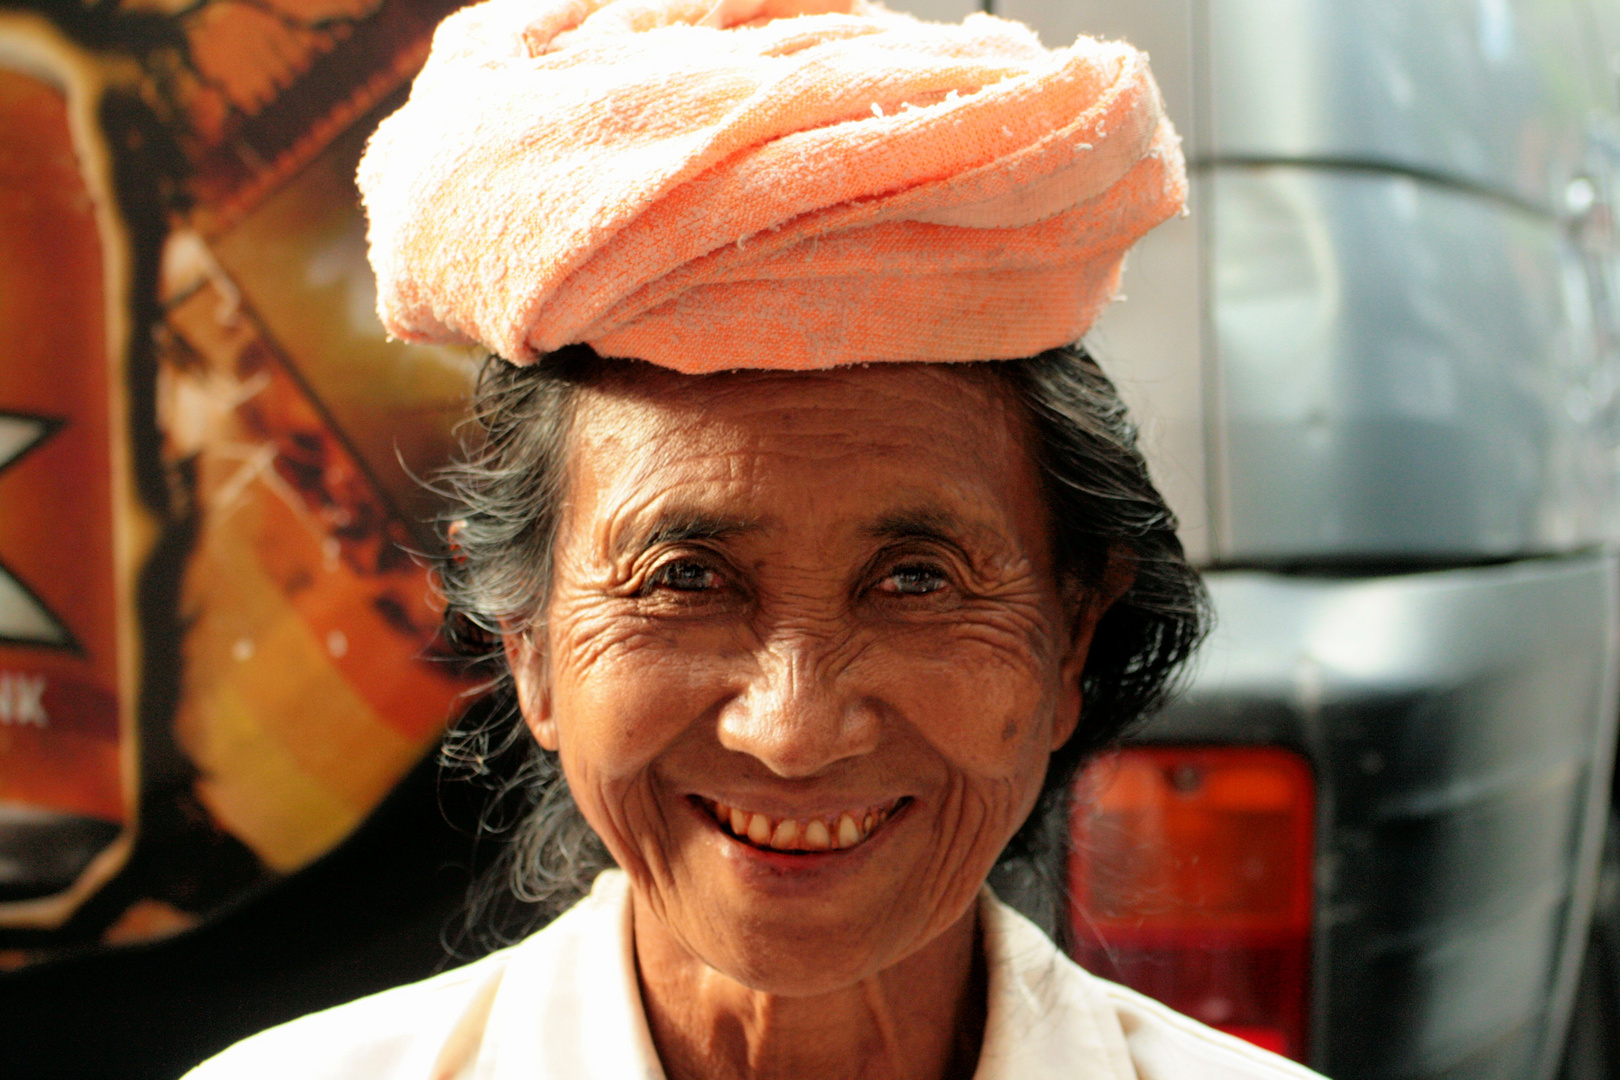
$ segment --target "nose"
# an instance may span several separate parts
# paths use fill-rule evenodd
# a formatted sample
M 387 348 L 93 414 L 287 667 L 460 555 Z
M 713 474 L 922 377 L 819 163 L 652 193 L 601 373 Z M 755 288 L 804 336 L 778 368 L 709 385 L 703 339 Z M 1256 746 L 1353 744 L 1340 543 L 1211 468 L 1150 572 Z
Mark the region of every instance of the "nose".
M 752 755 L 779 777 L 800 779 L 820 774 L 835 763 L 874 751 L 881 731 L 877 704 L 848 686 L 840 673 L 845 667 L 827 655 L 830 650 L 813 642 L 803 641 L 762 650 L 748 686 L 723 706 L 718 719 L 719 739 L 724 748 Z

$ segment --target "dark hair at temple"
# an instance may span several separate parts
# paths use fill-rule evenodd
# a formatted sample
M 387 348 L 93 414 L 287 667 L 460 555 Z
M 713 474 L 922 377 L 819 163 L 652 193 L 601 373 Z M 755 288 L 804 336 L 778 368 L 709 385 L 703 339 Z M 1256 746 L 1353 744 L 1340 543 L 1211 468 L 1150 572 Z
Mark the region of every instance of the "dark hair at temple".
M 555 756 L 538 747 L 518 718 L 500 640 L 500 626 L 527 622 L 544 610 L 574 402 L 580 389 L 632 373 L 637 361 L 603 359 L 585 346 L 572 346 L 521 368 L 492 357 L 479 379 L 469 433 L 458 461 L 441 474 L 438 488 L 450 498 L 450 554 L 440 567 L 449 641 L 489 675 L 490 698 L 450 733 L 443 750 L 446 765 L 487 780 L 495 790 L 479 827 L 508 839 L 484 886 L 474 891 L 467 924 L 475 937 L 520 935 L 573 902 L 611 859 L 572 801 Z M 1208 602 L 1201 580 L 1184 558 L 1173 516 L 1152 483 L 1124 405 L 1110 380 L 1081 348 L 1074 345 L 1024 359 L 962 365 L 963 376 L 996 380 L 1026 418 L 1032 455 L 1043 475 L 1059 574 L 1080 591 L 1099 583 L 1111 550 L 1125 549 L 1134 563 L 1135 581 L 1098 623 L 1083 675 L 1083 716 L 1074 736 L 1052 756 L 1039 804 L 1004 853 L 993 880 L 1001 889 L 1048 896 L 1045 905 L 1026 895 L 1022 906 L 1053 930 L 1067 791 L 1078 766 L 1161 705 L 1208 625 Z

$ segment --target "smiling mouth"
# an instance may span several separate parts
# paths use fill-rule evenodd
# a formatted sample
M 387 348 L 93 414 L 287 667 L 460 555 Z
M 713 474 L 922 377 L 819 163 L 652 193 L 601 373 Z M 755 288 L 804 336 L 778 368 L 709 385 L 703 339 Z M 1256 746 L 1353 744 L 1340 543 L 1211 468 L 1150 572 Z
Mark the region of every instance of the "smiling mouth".
M 870 839 L 910 798 L 902 797 L 880 805 L 848 810 L 835 815 L 803 819 L 772 817 L 707 799 L 699 800 L 723 831 L 735 839 L 755 847 L 767 850 L 802 853 L 822 852 L 856 847 Z

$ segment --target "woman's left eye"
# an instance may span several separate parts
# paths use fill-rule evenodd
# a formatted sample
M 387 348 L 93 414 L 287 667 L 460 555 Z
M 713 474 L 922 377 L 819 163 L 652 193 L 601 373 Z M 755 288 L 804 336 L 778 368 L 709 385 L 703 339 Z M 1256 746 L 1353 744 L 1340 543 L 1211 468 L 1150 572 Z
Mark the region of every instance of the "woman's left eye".
M 913 566 L 908 565 L 895 568 L 882 579 L 879 586 L 885 592 L 902 595 L 928 595 L 946 587 L 948 582 L 945 576 L 935 568 L 921 565 Z
M 681 592 L 703 592 L 718 588 L 721 582 L 719 573 L 700 563 L 691 561 L 677 561 L 666 564 L 655 571 L 652 577 L 652 584 Z

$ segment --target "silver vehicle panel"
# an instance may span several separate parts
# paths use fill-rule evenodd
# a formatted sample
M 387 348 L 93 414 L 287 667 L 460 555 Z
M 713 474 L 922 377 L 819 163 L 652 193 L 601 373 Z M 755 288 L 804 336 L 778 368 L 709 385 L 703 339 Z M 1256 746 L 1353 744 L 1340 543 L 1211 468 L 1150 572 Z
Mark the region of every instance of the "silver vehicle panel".
M 1215 160 L 1252 159 L 1356 162 L 1412 170 L 1480 187 L 1550 210 L 1560 206 L 1565 186 L 1581 169 L 1587 117 L 1598 107 L 1612 107 L 1612 78 L 1603 71 L 1602 49 L 1586 6 L 1573 0 L 1438 0 L 1429 3 L 1347 2 L 1343 0 L 1215 0 L 1207 6 L 1209 123 L 1199 156 Z
M 1209 575 L 1219 622 L 1186 695 L 1143 732 L 1146 740 L 1190 742 L 1262 741 L 1297 747 L 1314 762 L 1320 790 L 1314 1063 L 1333 1077 L 1446 1077 L 1450 1080 L 1547 1076 L 1562 1035 L 1588 914 L 1614 747 L 1616 686 L 1620 676 L 1620 565 L 1613 557 L 1579 556 L 1387 577 L 1339 579 L 1234 571 Z
M 1215 169 L 1207 178 L 1214 358 L 1221 392 L 1212 436 L 1222 443 L 1215 486 L 1217 550 L 1225 561 L 1471 557 L 1573 550 L 1616 535 L 1617 397 L 1620 385 L 1614 357 L 1595 348 L 1591 283 L 1573 244 L 1545 219 L 1478 196 L 1388 173 L 1263 167 Z

